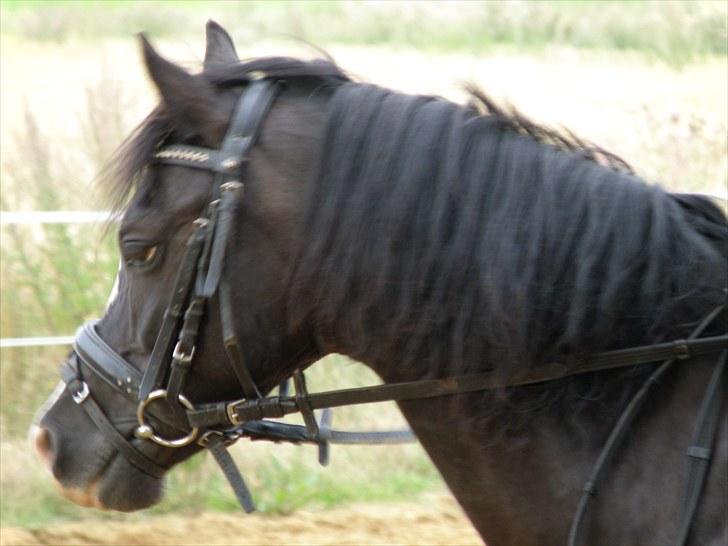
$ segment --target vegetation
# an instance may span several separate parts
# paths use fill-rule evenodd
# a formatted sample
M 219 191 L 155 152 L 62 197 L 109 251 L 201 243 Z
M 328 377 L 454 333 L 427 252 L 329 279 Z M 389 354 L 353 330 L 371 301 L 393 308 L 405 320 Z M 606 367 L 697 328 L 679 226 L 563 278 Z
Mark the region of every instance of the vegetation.
M 638 51 L 671 63 L 684 63 L 701 57 L 726 54 L 726 8 L 723 2 L 687 0 L 666 2 L 654 1 L 506 2 L 332 2 L 327 1 L 285 2 L 252 1 L 241 4 L 232 2 L 131 2 L 127 1 L 65 2 L 48 1 L 32 2 L 6 0 L 3 4 L 3 31 L 38 40 L 58 41 L 129 35 L 143 29 L 156 36 L 186 36 L 199 31 L 199 17 L 215 17 L 229 25 L 245 43 L 271 38 L 300 39 L 324 47 L 334 44 L 378 45 L 482 54 L 499 46 L 534 51 L 553 44 L 593 49 Z
M 599 55 L 602 63 L 626 62 L 662 70 L 726 70 L 728 10 L 724 2 L 415 2 L 247 2 L 243 4 L 224 2 L 21 2 L 6 0 L 0 6 L 3 45 L 13 41 L 13 53 L 22 56 L 26 48 L 50 52 L 70 44 L 83 51 L 142 30 L 181 41 L 200 35 L 203 21 L 210 16 L 225 24 L 240 42 L 308 40 L 322 47 L 371 46 L 452 56 L 524 55 L 539 56 L 548 45 Z M 129 106 L 132 83 L 104 75 L 97 81 L 89 75 L 84 107 L 65 125 L 48 123 L 37 103 L 24 104 L 25 116 L 11 127 L 3 114 L 0 210 L 99 209 L 104 202 L 89 183 L 140 116 Z M 0 235 L 0 337 L 70 334 L 80 323 L 101 313 L 118 264 L 114 230 L 102 226 L 51 224 L 28 226 L 3 225 Z M 312 447 L 272 446 L 244 442 L 233 450 L 263 511 L 288 512 L 302 506 L 329 506 L 352 500 L 403 498 L 443 485 L 420 447 L 334 447 L 331 468 L 318 469 Z M 29 465 L 25 435 L 33 413 L 58 379 L 57 368 L 68 348 L 2 349 L 0 372 L 0 520 L 3 525 L 37 526 L 61 519 L 105 518 L 132 519 L 145 516 L 91 513 L 60 499 L 39 465 Z M 728 176 L 725 160 L 727 120 L 711 112 L 708 116 L 698 108 L 705 95 L 686 96 L 679 112 L 666 111 L 652 103 L 625 114 L 638 129 L 629 133 L 636 154 L 629 158 L 649 180 L 686 181 L 690 190 L 727 186 Z M 171 473 L 166 501 L 151 512 L 205 509 L 236 510 L 234 498 L 210 457 L 199 456 Z M 330 357 L 312 369 L 311 389 L 371 384 L 377 379 L 366 369 L 341 357 Z M 336 426 L 355 429 L 388 428 L 403 424 L 393 404 L 363 409 L 344 409 L 335 413 Z M 11 85 L 4 65 L 2 84 L 5 93 Z

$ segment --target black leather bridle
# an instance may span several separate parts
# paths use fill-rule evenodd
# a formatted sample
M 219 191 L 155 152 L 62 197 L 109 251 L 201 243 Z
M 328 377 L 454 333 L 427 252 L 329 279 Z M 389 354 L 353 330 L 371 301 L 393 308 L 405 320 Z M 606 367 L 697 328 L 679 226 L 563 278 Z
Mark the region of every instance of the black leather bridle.
M 606 468 L 622 442 L 650 387 L 676 362 L 699 355 L 720 352 L 719 361 L 712 376 L 699 417 L 695 441 L 688 450 L 690 469 L 679 544 L 686 541 L 708 468 L 723 394 L 720 385 L 728 351 L 728 335 L 700 338 L 702 332 L 727 308 L 725 303 L 717 307 L 697 326 L 688 339 L 606 352 L 569 365 L 552 364 L 520 372 L 506 379 L 492 372 L 308 394 L 302 371 L 293 372 L 296 394 L 263 397 L 244 362 L 233 324 L 230 291 L 224 271 L 224 261 L 237 203 L 242 199 L 247 161 L 277 92 L 277 83 L 263 77 L 250 82 L 238 102 L 220 150 L 181 145 L 165 146 L 153 156 L 156 163 L 213 171 L 215 177 L 213 195 L 203 217 L 198 218 L 179 267 L 170 304 L 166 310 L 147 368 L 143 374 L 103 341 L 89 322 L 78 331 L 72 354 L 62 370 L 68 391 L 118 451 L 140 470 L 159 479 L 167 470 L 141 451 L 112 423 L 92 396 L 79 364 L 137 406 L 137 424 L 132 436 L 170 448 L 180 448 L 196 442 L 212 452 L 232 486 L 245 511 L 254 510 L 250 494 L 225 447 L 242 437 L 280 441 L 316 443 L 320 446 L 319 459 L 324 465 L 328 457 L 328 443 L 386 443 L 409 438 L 410 432 L 354 433 L 331 430 L 326 422 L 317 422 L 313 410 L 356 404 L 429 398 L 541 383 L 575 375 L 642 364 L 662 362 L 632 399 L 620 418 L 595 465 L 574 518 L 568 544 L 579 544 L 583 517 Z M 242 399 L 195 406 L 182 392 L 194 356 L 195 346 L 206 302 L 218 292 L 223 341 L 229 362 L 246 397 Z M 183 433 L 179 438 L 170 439 L 157 435 L 148 417 Z M 306 427 L 268 420 L 300 412 Z M 164 400 L 167 408 L 163 414 L 150 407 L 152 402 Z

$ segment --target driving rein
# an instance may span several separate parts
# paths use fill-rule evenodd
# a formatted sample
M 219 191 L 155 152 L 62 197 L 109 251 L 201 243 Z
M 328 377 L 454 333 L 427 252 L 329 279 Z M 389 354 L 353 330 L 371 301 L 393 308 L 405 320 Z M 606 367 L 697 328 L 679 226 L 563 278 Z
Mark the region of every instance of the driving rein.
M 243 194 L 243 181 L 249 155 L 278 91 L 277 83 L 261 77 L 250 82 L 237 103 L 229 128 L 219 150 L 172 144 L 156 151 L 154 163 L 212 171 L 215 178 L 212 199 L 203 216 L 197 219 L 177 273 L 172 299 L 166 310 L 147 368 L 142 373 L 102 340 L 90 322 L 78 331 L 73 351 L 62 371 L 67 390 L 111 443 L 139 470 L 158 479 L 168 470 L 144 454 L 133 442 L 152 442 L 168 448 L 180 448 L 195 443 L 210 450 L 224 472 L 243 508 L 248 512 L 254 509 L 251 496 L 226 447 L 241 438 L 318 444 L 320 463 L 328 461 L 328 443 L 389 443 L 410 438 L 410 431 L 356 433 L 331 430 L 329 408 L 347 405 L 430 398 L 553 381 L 574 375 L 650 363 L 661 363 L 625 409 L 601 453 L 584 490 L 571 529 L 569 544 L 580 543 L 581 523 L 589 501 L 648 391 L 675 361 L 720 351 L 719 361 L 712 376 L 699 417 L 695 442 L 688 450 L 690 466 L 680 544 L 686 540 L 708 468 L 722 396 L 720 384 L 728 352 L 728 335 L 700 338 L 701 333 L 725 310 L 725 303 L 711 312 L 687 339 L 602 353 L 585 360 L 566 365 L 552 364 L 520 372 L 506 379 L 492 372 L 308 394 L 302 371 L 293 372 L 296 394 L 264 397 L 246 367 L 234 329 L 229 286 L 224 271 L 224 260 L 236 208 Z M 245 395 L 243 399 L 195 406 L 182 392 L 187 374 L 193 362 L 197 336 L 207 301 L 218 292 L 223 341 L 230 365 Z M 80 365 L 137 406 L 137 425 L 132 432 L 120 431 L 99 406 L 83 378 Z M 179 438 L 166 438 L 154 431 L 153 423 L 162 423 L 182 434 Z M 295 413 L 302 414 L 305 426 L 268 420 Z M 325 410 L 320 423 L 314 416 L 315 409 Z

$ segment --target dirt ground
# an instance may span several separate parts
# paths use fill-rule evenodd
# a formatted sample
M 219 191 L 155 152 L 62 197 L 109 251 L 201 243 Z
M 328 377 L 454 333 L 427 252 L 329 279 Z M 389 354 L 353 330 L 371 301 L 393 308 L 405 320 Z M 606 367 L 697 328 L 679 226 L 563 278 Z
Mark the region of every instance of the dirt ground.
M 0 528 L 0 544 L 4 546 L 47 545 L 126 545 L 131 546 L 156 545 L 246 545 L 281 544 L 293 545 L 356 544 L 421 544 L 466 545 L 482 544 L 478 536 L 454 500 L 448 497 L 438 496 L 421 498 L 418 503 L 398 503 L 358 504 L 339 509 L 316 511 L 300 511 L 287 516 L 206 513 L 190 515 L 173 515 L 153 517 L 137 522 L 90 521 L 54 525 L 32 530 Z

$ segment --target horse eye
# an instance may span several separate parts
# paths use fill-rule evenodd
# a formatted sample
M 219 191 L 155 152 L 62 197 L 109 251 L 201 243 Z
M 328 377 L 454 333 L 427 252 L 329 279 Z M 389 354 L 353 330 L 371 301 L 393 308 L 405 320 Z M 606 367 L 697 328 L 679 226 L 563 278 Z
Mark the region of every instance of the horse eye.
M 158 255 L 159 245 L 149 245 L 148 243 L 141 241 L 127 241 L 122 244 L 122 252 L 127 265 L 136 267 L 143 266 L 150 266 Z

